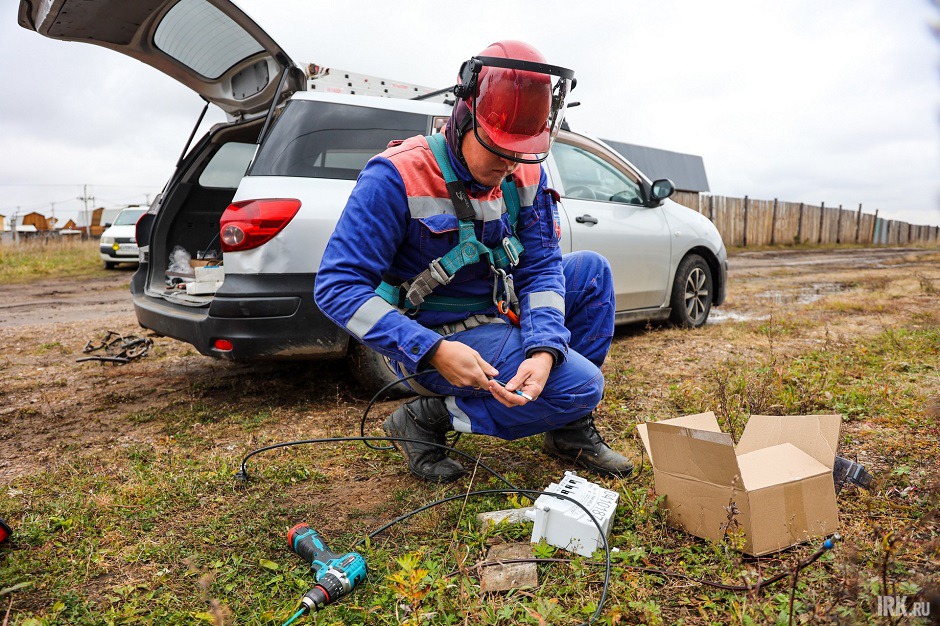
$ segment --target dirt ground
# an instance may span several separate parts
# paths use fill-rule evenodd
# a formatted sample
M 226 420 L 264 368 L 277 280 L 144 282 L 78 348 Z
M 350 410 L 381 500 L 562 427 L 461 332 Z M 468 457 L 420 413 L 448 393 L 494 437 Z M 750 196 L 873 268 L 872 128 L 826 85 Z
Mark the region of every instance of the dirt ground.
M 138 442 L 158 445 L 162 435 L 157 429 L 157 420 L 135 419 L 179 404 L 195 387 L 212 390 L 200 400 L 232 401 L 235 394 L 249 401 L 266 402 L 264 385 L 244 385 L 244 380 L 280 380 L 278 394 L 308 399 L 304 426 L 285 419 L 277 432 L 265 431 L 272 437 L 358 434 L 358 416 L 369 399 L 337 364 L 234 364 L 199 355 L 188 345 L 168 338 L 154 337 L 154 350 L 139 361 L 118 366 L 93 362 L 77 363 L 87 342 L 100 340 L 107 331 L 148 336 L 136 323 L 128 286 L 133 270 L 120 270 L 93 279 L 46 280 L 29 285 L 0 286 L 0 486 L 57 462 L 64 452 L 93 455 L 104 448 Z M 940 252 L 919 249 L 739 252 L 730 258 L 730 286 L 726 305 L 712 311 L 710 325 L 771 318 L 851 289 L 906 280 L 911 283 L 911 300 L 901 299 L 896 306 L 840 324 L 838 333 L 867 333 L 891 326 L 893 317 L 906 314 L 905 306 L 924 306 L 923 298 L 937 300 L 933 287 L 940 288 Z M 760 347 L 735 345 L 719 334 L 678 333 L 634 327 L 620 331 L 613 351 L 628 354 L 630 363 L 654 374 L 657 368 L 693 368 Z M 217 443 L 238 451 L 252 443 L 234 439 Z M 608 363 L 608 376 L 616 374 L 617 360 Z M 818 341 L 801 334 L 792 341 Z M 779 338 L 785 353 L 787 337 Z M 226 378 L 239 383 L 225 386 Z

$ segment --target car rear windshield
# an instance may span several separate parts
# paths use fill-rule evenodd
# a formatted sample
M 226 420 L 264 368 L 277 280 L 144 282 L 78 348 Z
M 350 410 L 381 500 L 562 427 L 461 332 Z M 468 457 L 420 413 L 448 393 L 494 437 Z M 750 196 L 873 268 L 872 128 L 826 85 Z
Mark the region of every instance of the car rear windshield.
M 251 176 L 288 176 L 354 180 L 371 157 L 385 150 L 389 142 L 428 132 L 428 117 L 424 115 L 378 109 L 368 107 L 300 100 L 290 101 L 264 142 L 250 172 Z

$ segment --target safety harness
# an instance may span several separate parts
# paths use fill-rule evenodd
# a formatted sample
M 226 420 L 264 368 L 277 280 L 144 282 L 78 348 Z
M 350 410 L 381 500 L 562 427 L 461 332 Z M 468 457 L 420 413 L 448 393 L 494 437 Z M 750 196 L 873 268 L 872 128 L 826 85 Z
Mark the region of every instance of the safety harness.
M 515 233 L 521 205 L 517 188 L 511 179 L 503 181 L 501 185 L 502 194 L 510 219 L 512 235 L 504 238 L 499 247 L 489 248 L 477 239 L 473 220 L 475 213 L 464 183 L 458 179 L 449 162 L 444 134 L 440 133 L 425 137 L 442 172 L 459 224 L 459 242 L 450 252 L 432 261 L 428 268 L 410 280 L 394 285 L 385 280 L 376 288 L 376 293 L 392 305 L 415 314 L 421 309 L 436 311 L 474 312 L 494 305 L 518 325 L 519 303 L 514 290 L 512 278 L 509 273 L 518 262 L 524 248 Z M 447 285 L 461 268 L 474 263 L 481 262 L 485 257 L 488 261 L 494 276 L 492 298 L 463 298 L 434 295 L 433 291 L 442 285 Z

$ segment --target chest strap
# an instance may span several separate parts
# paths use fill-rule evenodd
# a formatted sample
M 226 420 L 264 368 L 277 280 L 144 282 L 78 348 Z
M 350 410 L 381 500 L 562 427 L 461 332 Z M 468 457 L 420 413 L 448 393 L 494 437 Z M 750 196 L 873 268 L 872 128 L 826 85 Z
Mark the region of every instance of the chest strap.
M 515 183 L 511 180 L 504 180 L 501 185 L 502 194 L 510 219 L 512 235 L 503 239 L 499 247 L 489 248 L 476 238 L 474 221 L 475 213 L 464 183 L 458 179 L 449 162 L 444 134 L 439 133 L 425 137 L 442 172 L 458 220 L 459 232 L 459 242 L 451 251 L 431 262 L 426 270 L 398 286 L 383 281 L 375 292 L 391 304 L 400 308 L 445 311 L 476 311 L 498 303 L 484 298 L 455 298 L 431 294 L 439 286 L 448 284 L 456 273 L 465 266 L 487 260 L 492 267 L 504 274 L 518 263 L 524 247 L 515 234 L 516 226 L 521 208 L 521 204 Z

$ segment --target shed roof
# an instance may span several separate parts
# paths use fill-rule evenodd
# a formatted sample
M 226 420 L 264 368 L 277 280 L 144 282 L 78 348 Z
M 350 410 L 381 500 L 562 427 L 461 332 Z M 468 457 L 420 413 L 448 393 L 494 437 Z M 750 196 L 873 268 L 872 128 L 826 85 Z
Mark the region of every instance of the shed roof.
M 604 141 L 635 165 L 652 180 L 664 178 L 670 178 L 679 191 L 706 192 L 710 190 L 704 166 L 703 157 L 605 139 Z

